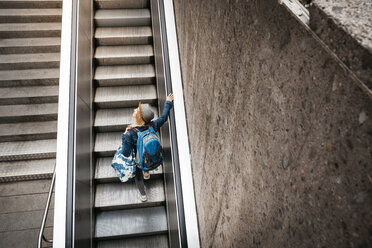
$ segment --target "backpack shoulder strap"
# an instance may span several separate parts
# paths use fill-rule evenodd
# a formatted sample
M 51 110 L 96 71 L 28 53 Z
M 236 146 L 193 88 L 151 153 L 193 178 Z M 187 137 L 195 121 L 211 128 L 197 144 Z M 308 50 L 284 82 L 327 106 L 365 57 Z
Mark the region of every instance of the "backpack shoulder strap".
M 139 131 L 140 133 L 139 129 L 135 128 L 133 128 L 129 130 L 133 131 L 137 136 Z

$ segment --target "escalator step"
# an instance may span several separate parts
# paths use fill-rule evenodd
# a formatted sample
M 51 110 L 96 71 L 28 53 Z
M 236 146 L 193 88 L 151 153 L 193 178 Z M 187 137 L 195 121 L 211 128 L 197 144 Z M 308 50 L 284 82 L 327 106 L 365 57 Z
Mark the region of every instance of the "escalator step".
M 134 182 L 118 183 L 112 183 L 98 184 L 96 187 L 95 208 L 102 210 L 125 209 L 164 205 L 165 199 L 163 184 L 163 180 L 161 179 L 153 180 L 155 179 L 145 180 L 147 198 L 148 198 L 146 202 L 142 202 L 139 197 L 140 195 L 135 183 Z
M 26 86 L 39 85 L 57 85 L 59 78 L 59 68 L 52 68 L 50 69 L 41 69 L 19 70 L 10 70 L 0 71 L 0 87 Z
M 155 81 L 155 70 L 154 65 L 147 64 L 145 65 L 131 65 L 109 66 L 100 66 L 96 67 L 94 78 L 98 83 L 99 86 L 106 86 L 129 85 L 134 85 L 153 84 Z
M 101 9 L 119 9 L 126 8 L 124 9 L 137 8 L 148 8 L 149 6 L 149 0 L 124 0 L 126 1 L 120 0 L 95 0 L 96 6 Z
M 116 27 L 96 28 L 95 34 L 95 38 L 100 46 L 103 45 L 129 45 L 133 44 L 137 45 L 146 44 L 152 44 L 152 30 L 150 26 L 146 27 Z M 1 31 L 0 36 L 1 38 Z
M 46 37 L 60 37 L 61 31 L 61 23 L 0 23 L 0 38 L 17 38 Z
M 99 65 L 132 64 L 148 64 L 152 62 L 154 54 L 153 51 L 153 47 L 150 45 L 130 45 L 126 46 L 101 46 L 96 48 L 94 57 Z
M 114 109 L 98 109 L 95 116 L 94 127 L 97 132 L 108 132 L 119 131 L 124 132 L 127 126 L 134 122 L 133 113 L 134 108 L 118 108 Z M 152 107 L 154 114 L 154 119 L 158 118 L 158 112 L 156 108 Z
M 58 102 L 58 86 L 31 86 L 29 87 L 21 87 L 1 88 L 0 95 L 0 105 L 15 104 L 30 104 L 45 103 Z
M 96 135 L 94 147 L 94 151 L 97 155 L 102 156 L 113 156 L 119 146 L 120 146 L 121 142 L 121 136 L 122 132 L 106 132 L 104 133 L 97 133 Z
M 119 178 L 117 177 L 116 173 L 112 167 L 111 166 L 111 162 L 113 157 L 111 156 L 112 157 L 107 157 L 99 158 L 96 160 L 95 173 L 95 180 L 98 182 L 120 182 Z M 158 179 L 163 177 L 163 170 L 161 165 L 157 169 L 150 171 L 151 178 L 150 180 L 154 179 Z
M 46 140 L 27 141 L 15 142 L 6 142 L 0 143 L 0 162 L 12 161 L 17 160 L 39 159 L 46 158 L 54 158 L 56 154 L 56 139 L 48 139 Z
M 0 142 L 13 141 L 22 141 L 42 139 L 55 139 L 57 136 L 57 121 L 44 121 L 42 122 L 26 122 L 14 123 L 0 124 Z
M 48 121 L 57 120 L 57 115 L 58 103 L 46 103 L 44 104 L 38 104 L 16 105 L 8 105 L 0 106 L 0 123 L 26 122 L 33 121 Z
M 139 86 L 129 86 L 107 87 L 97 87 L 94 99 L 94 103 L 100 108 L 109 108 L 132 107 L 137 107 L 140 101 L 141 103 L 156 104 L 157 94 L 155 85 L 143 85 Z
M 155 236 L 148 236 L 136 238 L 121 239 L 104 241 L 98 241 L 97 244 L 97 248 L 153 248 L 155 247 L 168 248 L 168 239 L 167 235 L 157 235 Z
M 47 8 L 39 9 L 1 9 L 0 7 L 0 23 L 21 23 L 30 22 L 28 23 L 34 22 L 32 23 L 39 22 L 59 22 L 61 21 L 62 13 L 62 9 L 60 8 L 51 9 Z
M 60 37 L 47 37 L 45 38 L 30 38 L 8 39 L 0 39 L 0 54 L 31 53 L 50 53 L 59 52 L 61 40 Z
M 55 166 L 55 159 L 43 159 L 39 160 L 28 160 L 20 161 L 4 162 L 0 162 L 0 182 L 18 181 L 23 180 L 37 179 L 48 178 L 52 178 L 53 171 Z
M 0 8 L 6 9 L 7 8 L 62 8 L 62 0 L 0 0 Z
M 167 226 L 166 211 L 164 206 L 153 207 L 145 208 L 124 210 L 104 211 L 97 214 L 96 219 L 96 226 L 95 235 L 96 239 L 103 239 L 112 238 L 141 236 L 148 235 L 163 234 L 167 233 Z
M 31 69 L 40 68 L 59 68 L 60 53 L 40 53 L 38 54 L 34 53 L 32 54 L 14 54 L 0 55 L 0 70 L 8 70 L 6 69 L 13 70 Z
M 97 10 L 94 17 L 95 23 L 97 27 L 124 27 L 143 26 L 147 26 L 151 25 L 151 17 L 149 9 L 109 9 L 107 10 Z

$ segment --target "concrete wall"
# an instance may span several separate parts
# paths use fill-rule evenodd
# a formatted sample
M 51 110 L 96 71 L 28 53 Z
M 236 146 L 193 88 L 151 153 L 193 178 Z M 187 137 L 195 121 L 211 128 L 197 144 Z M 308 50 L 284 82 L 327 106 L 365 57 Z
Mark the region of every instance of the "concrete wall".
M 298 23 L 276 0 L 246 0 L 226 1 L 174 0 L 182 70 L 198 217 L 202 247 L 372 247 L 371 193 L 372 177 L 371 163 L 372 159 L 372 108 L 371 99 Z

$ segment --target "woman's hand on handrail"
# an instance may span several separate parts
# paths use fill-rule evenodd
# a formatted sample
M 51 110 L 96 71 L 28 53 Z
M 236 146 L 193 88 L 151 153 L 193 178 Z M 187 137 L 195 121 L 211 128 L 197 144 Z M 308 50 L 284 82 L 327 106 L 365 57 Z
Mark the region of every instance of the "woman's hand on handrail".
M 168 101 L 173 102 L 174 98 L 174 97 L 173 93 L 171 93 L 166 97 L 166 101 Z

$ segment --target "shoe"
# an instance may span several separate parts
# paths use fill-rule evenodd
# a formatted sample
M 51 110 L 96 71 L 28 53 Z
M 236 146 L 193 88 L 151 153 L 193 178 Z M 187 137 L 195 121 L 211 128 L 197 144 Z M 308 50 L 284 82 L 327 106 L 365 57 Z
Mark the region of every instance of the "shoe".
M 140 198 L 142 202 L 146 202 L 147 200 L 147 195 L 140 195 Z
M 146 180 L 150 179 L 150 175 L 149 171 L 143 171 L 144 179 Z

